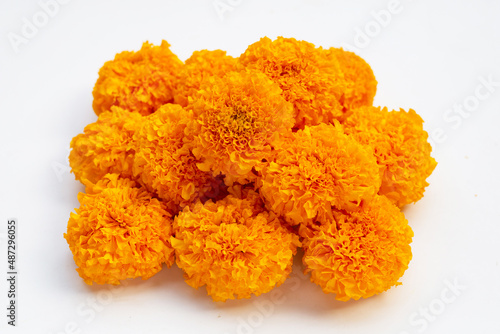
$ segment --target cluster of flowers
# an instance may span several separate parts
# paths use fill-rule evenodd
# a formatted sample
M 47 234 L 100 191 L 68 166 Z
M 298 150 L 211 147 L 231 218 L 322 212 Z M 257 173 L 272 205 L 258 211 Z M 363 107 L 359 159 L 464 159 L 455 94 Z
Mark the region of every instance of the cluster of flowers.
M 370 66 L 356 54 L 336 48 L 325 49 L 304 41 L 281 37 L 274 40 L 265 37 L 253 44 L 237 59 L 221 51 L 196 51 L 183 63 L 171 52 L 167 41 L 156 47 L 146 42 L 138 52 L 122 52 L 102 67 L 93 91 L 93 109 L 99 118 L 71 141 L 70 163 L 75 177 L 86 186 L 86 191 L 77 195 L 81 206 L 70 217 L 65 237 L 73 254 L 79 275 L 89 284 L 119 284 L 121 280 L 138 277 L 148 279 L 163 267 L 176 264 L 184 271 L 186 283 L 196 288 L 204 286 L 214 301 L 248 297 L 267 292 L 284 282 L 291 271 L 294 254 L 302 246 L 304 270 L 327 293 L 333 293 L 341 301 L 370 297 L 398 284 L 411 259 L 412 230 L 400 209 L 405 205 L 420 200 L 427 184 L 426 179 L 436 166 L 420 117 L 412 110 L 393 111 L 372 106 L 377 84 Z

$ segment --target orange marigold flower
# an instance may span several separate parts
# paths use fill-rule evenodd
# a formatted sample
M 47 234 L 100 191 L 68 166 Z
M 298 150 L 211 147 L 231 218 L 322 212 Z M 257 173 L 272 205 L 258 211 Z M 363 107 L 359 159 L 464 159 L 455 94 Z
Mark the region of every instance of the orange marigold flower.
M 344 134 L 338 122 L 336 127 L 332 125 L 322 124 L 315 126 L 306 126 L 304 130 L 289 134 L 280 141 L 279 146 L 269 163 L 263 168 L 258 182 L 261 194 L 265 199 L 269 209 L 284 217 L 292 225 L 309 222 L 315 220 L 332 220 L 331 211 L 332 206 L 343 209 L 351 209 L 357 206 L 364 200 L 368 200 L 376 194 L 380 186 L 380 180 L 377 163 L 371 151 L 367 150 L 353 139 Z
M 282 226 L 278 217 L 274 214 L 266 211 L 257 193 L 249 191 L 243 199 L 229 195 L 224 199 L 215 203 L 208 201 L 204 205 L 199 202 L 191 208 L 187 207 L 174 220 L 175 237 L 170 238 L 175 249 L 177 265 L 184 270 L 186 282 L 191 286 L 196 288 L 206 285 L 207 293 L 216 301 L 239 298 L 249 298 L 251 294 L 260 295 L 283 283 L 291 271 L 293 256 L 300 245 L 298 237 Z
M 211 191 L 213 182 L 211 182 L 212 177 L 210 173 L 200 171 L 197 166 L 198 161 L 191 153 L 189 144 L 184 143 L 184 132 L 188 123 L 193 119 L 192 113 L 183 109 L 180 105 L 172 104 L 165 104 L 154 113 L 144 118 L 142 126 L 134 136 L 136 151 L 133 169 L 134 173 L 147 188 L 169 203 L 169 209 L 174 213 L 178 211 L 178 206 L 183 207 L 195 201 Z
M 401 284 L 398 280 L 404 274 L 412 257 L 410 244 L 414 235 L 402 212 L 384 196 L 377 196 L 369 203 L 364 203 L 358 210 L 351 212 L 334 210 L 334 223 L 321 226 L 312 237 L 308 238 L 304 241 L 304 253 L 303 262 L 306 267 L 305 273 L 311 272 L 311 281 L 319 285 L 325 293 L 335 293 L 338 300 L 345 301 L 351 299 L 367 298 L 387 290 L 392 286 Z
M 133 135 L 140 125 L 142 116 L 117 107 L 112 107 L 111 111 L 105 112 L 100 114 L 97 121 L 86 126 L 83 133 L 78 135 L 72 139 L 70 146 L 72 149 L 69 156 L 69 162 L 76 179 L 81 181 L 88 180 L 95 183 L 107 173 L 116 173 L 126 177 L 132 177 L 132 168 L 134 156 L 134 149 L 132 140 Z
M 346 83 L 344 93 L 340 101 L 343 106 L 345 113 L 359 107 L 372 105 L 375 94 L 376 94 L 377 84 L 374 74 L 369 64 L 362 58 L 352 52 L 346 51 L 341 48 L 331 48 L 326 51 L 328 55 L 338 60 L 341 69 L 344 75 L 344 79 Z
M 423 128 L 423 119 L 411 108 L 407 113 L 403 110 L 389 112 L 387 108 L 373 107 L 365 107 L 355 110 L 345 123 L 346 132 L 362 144 L 372 147 L 380 168 L 382 183 L 379 194 L 386 196 L 399 207 L 422 199 L 425 188 L 429 184 L 425 181 L 437 165 L 436 161 L 430 156 L 432 148 L 427 140 L 428 134 Z
M 205 50 L 195 51 L 190 58 L 185 61 L 185 65 L 179 73 L 179 78 L 174 90 L 174 102 L 183 106 L 187 106 L 190 100 L 200 88 L 202 82 L 209 77 L 214 76 L 220 77 L 231 71 L 235 70 L 236 63 L 236 59 L 230 56 L 226 55 L 226 51 L 218 50 L 211 51 Z
M 274 42 L 265 36 L 259 41 L 249 46 L 239 59 L 239 63 L 244 67 L 261 71 L 265 74 L 282 88 L 285 99 L 293 103 L 296 114 L 295 128 L 302 128 L 306 125 L 314 125 L 331 122 L 336 119 L 341 119 L 344 112 L 342 106 L 339 101 L 344 91 L 345 83 L 339 63 L 335 57 L 330 57 L 323 48 L 317 48 L 311 43 L 290 38 L 278 37 Z
M 122 179 L 116 174 L 108 174 L 95 185 L 88 185 L 85 193 L 79 193 L 78 198 L 81 206 L 75 213 L 71 213 L 65 237 L 73 254 L 79 275 L 91 286 L 94 282 L 98 284 L 119 284 L 121 280 L 138 277 L 148 279 L 161 270 L 162 262 L 170 266 L 174 263 L 174 252 L 169 240 L 172 234 L 172 219 L 162 203 L 153 197 L 143 188 L 136 187 L 134 180 Z
M 125 51 L 116 55 L 114 60 L 106 62 L 99 71 L 99 77 L 94 87 L 93 94 L 93 109 L 97 115 L 110 109 L 111 106 L 117 105 L 133 112 L 137 112 L 143 115 L 147 115 L 154 112 L 158 107 L 173 100 L 173 87 L 177 77 L 177 73 L 183 65 L 176 55 L 171 52 L 167 41 L 162 41 L 161 46 L 154 46 L 148 42 L 144 43 L 141 49 L 136 52 Z
M 292 105 L 284 100 L 281 89 L 263 74 L 255 71 L 231 72 L 222 78 L 212 77 L 206 80 L 197 94 L 195 101 L 191 107 L 194 112 L 195 119 L 190 125 L 190 135 L 193 145 L 192 151 L 195 156 L 203 161 L 197 165 L 202 171 L 212 171 L 214 177 L 220 173 L 225 174 L 225 180 L 230 186 L 234 181 L 245 183 L 255 178 L 255 174 L 252 169 L 257 168 L 270 154 L 274 143 L 283 132 L 290 131 L 293 125 Z

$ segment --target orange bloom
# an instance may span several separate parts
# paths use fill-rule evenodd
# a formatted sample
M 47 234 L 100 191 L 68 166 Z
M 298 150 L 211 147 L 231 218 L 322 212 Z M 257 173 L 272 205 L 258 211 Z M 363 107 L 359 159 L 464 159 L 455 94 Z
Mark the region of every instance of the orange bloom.
M 198 161 L 191 153 L 189 145 L 184 143 L 184 132 L 188 123 L 193 118 L 192 113 L 185 110 L 179 105 L 173 104 L 165 104 L 154 113 L 144 118 L 143 125 L 134 137 L 136 148 L 136 153 L 134 163 L 134 173 L 147 188 L 169 203 L 169 209 L 174 213 L 178 211 L 178 206 L 184 207 L 202 197 L 211 190 L 211 174 L 199 170 L 197 166 Z
M 255 178 L 255 174 L 252 170 L 262 164 L 262 160 L 267 158 L 280 134 L 291 130 L 293 124 L 292 107 L 281 95 L 281 89 L 263 74 L 259 72 L 231 72 L 222 78 L 214 77 L 207 79 L 201 87 L 192 106 L 195 118 L 191 123 L 189 131 L 193 147 L 192 151 L 195 156 L 203 161 L 197 165 L 203 171 L 211 171 L 215 177 L 220 173 L 225 174 L 225 181 L 231 185 L 234 181 L 245 183 Z
M 206 50 L 199 51 L 195 51 L 190 58 L 185 61 L 185 66 L 181 69 L 177 83 L 174 90 L 174 102 L 183 106 L 187 106 L 190 100 L 200 88 L 202 82 L 209 77 L 214 76 L 222 77 L 229 72 L 235 70 L 236 59 L 227 55 L 225 51 L 219 50 L 210 51 Z
M 246 197 L 242 199 L 229 195 L 224 199 L 215 203 L 208 201 L 204 205 L 199 202 L 191 208 L 187 207 L 175 218 L 174 225 L 175 237 L 171 238 L 176 253 L 177 265 L 184 270 L 186 282 L 191 286 L 196 288 L 206 285 L 207 293 L 216 301 L 223 301 L 236 298 L 249 298 L 251 294 L 260 295 L 283 283 L 291 271 L 293 257 L 299 244 L 298 237 L 283 227 L 275 214 L 266 211 L 257 193 L 249 191 Z
M 350 212 L 334 210 L 335 223 L 320 226 L 312 237 L 308 238 L 304 241 L 304 252 L 303 262 L 306 267 L 305 273 L 311 272 L 311 281 L 321 286 L 325 293 L 335 293 L 338 300 L 345 301 L 352 299 L 366 298 L 382 292 L 395 285 L 400 285 L 399 278 L 404 274 L 412 257 L 410 244 L 413 236 L 413 232 L 404 216 L 396 206 L 383 196 L 377 196 L 372 202 L 366 203 L 356 211 Z
M 99 118 L 71 141 L 70 165 L 76 178 L 86 185 L 86 193 L 79 193 L 80 207 L 70 217 L 65 235 L 80 275 L 87 284 L 119 284 L 121 280 L 136 277 L 149 278 L 161 269 L 163 263 L 172 266 L 175 256 L 187 283 L 196 288 L 204 286 L 214 301 L 245 298 L 267 292 L 283 283 L 290 273 L 297 247 L 304 246 L 303 263 L 313 282 L 342 301 L 370 297 L 398 284 L 412 257 L 410 245 L 413 233 L 400 208 L 421 198 L 427 185 L 426 179 L 436 167 L 421 119 L 413 110 L 390 111 L 372 106 L 378 84 L 370 66 L 360 57 L 341 48 L 323 49 L 305 41 L 280 37 L 274 40 L 266 37 L 249 46 L 239 58 L 228 56 L 225 51 L 196 50 L 184 64 L 171 52 L 167 41 L 156 47 L 146 41 L 138 52 L 122 52 L 103 65 L 93 91 L 93 108 Z
M 302 128 L 306 125 L 314 125 L 331 122 L 336 119 L 342 119 L 344 111 L 339 101 L 345 88 L 345 83 L 339 63 L 335 57 L 328 56 L 327 52 L 321 48 L 316 48 L 313 44 L 303 41 L 297 41 L 296 39 L 279 37 L 273 41 L 266 37 L 248 47 L 246 51 L 240 56 L 239 61 L 242 66 L 251 69 L 256 69 L 264 73 L 281 87 L 285 99 L 294 104 L 296 122 L 294 128 Z
M 346 51 L 341 48 L 333 48 L 333 47 L 327 50 L 328 55 L 338 60 L 342 71 L 344 75 L 344 79 L 346 83 L 344 94 L 340 101 L 343 106 L 345 112 L 364 106 L 371 106 L 377 89 L 377 82 L 370 66 L 366 61 L 354 53 L 352 52 Z
M 152 113 L 163 104 L 173 101 L 173 86 L 177 77 L 177 73 L 183 65 L 176 55 L 171 52 L 167 41 L 162 41 L 161 46 L 154 46 L 148 42 L 144 43 L 141 49 L 136 52 L 125 51 L 116 55 L 114 60 L 106 62 L 99 71 L 99 77 L 94 87 L 93 94 L 93 109 L 97 115 L 110 109 L 111 106 L 119 106 L 125 109 L 145 115 Z
M 81 207 L 71 214 L 65 236 L 73 255 L 79 275 L 91 286 L 94 282 L 98 284 L 119 284 L 122 279 L 141 277 L 146 280 L 161 270 L 162 262 L 170 266 L 174 263 L 174 253 L 170 243 L 172 219 L 161 202 L 154 198 L 143 188 L 136 187 L 135 182 L 128 179 L 120 179 L 117 174 L 108 174 L 95 185 L 88 185 L 85 193 L 80 193 L 78 197 Z
M 133 135 L 140 125 L 142 116 L 117 107 L 112 107 L 110 111 L 100 114 L 97 121 L 86 126 L 83 133 L 78 135 L 72 139 L 70 146 L 72 149 L 69 156 L 69 162 L 76 179 L 81 181 L 88 180 L 93 183 L 95 183 L 108 173 L 116 173 L 126 177 L 132 177 L 132 168 L 134 153 L 132 139 Z
M 332 219 L 331 206 L 343 209 L 351 209 L 356 207 L 364 200 L 369 200 L 379 191 L 380 183 L 378 167 L 371 151 L 367 150 L 353 139 L 344 134 L 340 126 L 336 127 L 332 125 L 321 124 L 313 127 L 306 126 L 304 130 L 289 134 L 281 140 L 275 153 L 269 163 L 262 169 L 261 176 L 258 182 L 261 194 L 265 199 L 269 209 L 284 217 L 288 223 L 293 225 L 310 222 L 316 220 L 327 221 Z
M 389 112 L 387 108 L 371 107 L 365 107 L 355 110 L 345 123 L 346 132 L 352 136 L 360 143 L 372 147 L 380 168 L 382 183 L 379 194 L 386 196 L 399 207 L 419 200 L 423 195 L 425 188 L 428 184 L 426 180 L 438 163 L 430 155 L 432 149 L 427 140 L 428 136 L 427 132 L 423 130 L 423 119 L 411 108 L 407 113 L 403 110 Z

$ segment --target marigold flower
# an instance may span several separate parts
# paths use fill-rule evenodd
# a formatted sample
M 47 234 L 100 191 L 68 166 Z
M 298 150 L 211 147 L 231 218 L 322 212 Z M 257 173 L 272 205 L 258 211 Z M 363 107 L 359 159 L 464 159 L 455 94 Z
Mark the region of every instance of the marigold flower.
M 211 174 L 199 170 L 197 166 L 198 160 L 191 154 L 190 146 L 184 142 L 184 132 L 188 123 L 193 119 L 192 113 L 183 109 L 180 105 L 172 104 L 165 104 L 154 113 L 145 117 L 142 126 L 134 136 L 136 151 L 133 170 L 136 177 L 150 190 L 169 203 L 169 209 L 174 213 L 178 211 L 178 206 L 183 207 L 197 200 L 212 190 Z
M 345 89 L 345 83 L 339 63 L 335 57 L 328 56 L 327 52 L 322 47 L 317 48 L 311 43 L 290 38 L 279 37 L 273 41 L 265 37 L 259 41 L 249 46 L 239 59 L 239 63 L 244 67 L 261 71 L 281 87 L 285 99 L 294 104 L 296 122 L 294 128 L 302 128 L 306 125 L 314 125 L 331 122 L 336 119 L 342 119 L 344 112 L 342 106 L 339 101 Z
M 121 52 L 101 68 L 93 92 L 93 108 L 99 118 L 71 141 L 70 165 L 76 178 L 86 185 L 86 193 L 79 193 L 80 207 L 70 217 L 65 235 L 80 275 L 87 284 L 120 284 L 120 280 L 137 277 L 149 278 L 161 269 L 163 263 L 172 266 L 175 256 L 187 283 L 196 288 L 204 286 L 214 301 L 249 297 L 267 292 L 283 283 L 290 273 L 297 248 L 303 245 L 305 273 L 311 273 L 311 281 L 343 301 L 370 297 L 398 284 L 412 257 L 410 245 L 413 233 L 400 208 L 421 198 L 427 185 L 426 179 L 436 166 L 420 117 L 412 110 L 390 111 L 372 106 L 378 84 L 370 66 L 360 57 L 341 48 L 323 49 L 305 41 L 280 37 L 274 40 L 265 37 L 253 44 L 238 58 L 229 57 L 224 50 L 196 50 L 184 64 L 170 50 L 166 40 L 158 47 L 146 42 L 138 52 Z
M 71 214 L 68 224 L 67 232 L 64 236 L 68 243 L 77 267 L 77 271 L 87 284 L 119 284 L 121 280 L 138 277 L 148 279 L 161 270 L 162 262 L 170 266 L 174 263 L 174 252 L 170 244 L 172 218 L 162 203 L 153 197 L 143 188 L 137 187 L 134 181 L 127 179 L 122 179 L 116 174 L 108 174 L 95 185 L 89 184 L 86 189 L 87 193 L 80 193 L 78 197 L 81 207 Z
M 175 237 L 170 238 L 175 249 L 177 265 L 184 270 L 186 282 L 191 286 L 196 288 L 206 285 L 207 293 L 216 301 L 239 298 L 249 298 L 251 294 L 260 295 L 283 283 L 291 271 L 293 257 L 299 244 L 298 237 L 282 226 L 278 217 L 273 213 L 266 211 L 257 193 L 249 191 L 243 199 L 229 195 L 224 199 L 215 203 L 208 201 L 203 205 L 200 201 L 191 208 L 187 207 L 174 219 Z
M 311 281 L 319 285 L 325 293 L 335 293 L 338 300 L 345 301 L 351 299 L 367 298 L 387 290 L 392 286 L 401 284 L 398 280 L 404 274 L 412 257 L 410 244 L 413 236 L 413 232 L 404 216 L 397 207 L 384 196 L 377 196 L 370 202 L 364 203 L 357 211 L 347 212 L 334 209 L 334 223 L 321 226 L 313 236 L 304 240 L 304 253 L 303 262 L 306 267 L 305 273 L 311 272 Z
M 400 207 L 410 203 L 415 202 L 422 198 L 425 188 L 429 184 L 425 181 L 437 165 L 436 161 L 430 156 L 432 148 L 427 140 L 428 134 L 423 128 L 423 119 L 411 108 L 407 113 L 403 110 L 389 112 L 387 108 L 373 107 L 363 107 L 354 111 L 352 115 L 345 122 L 346 132 L 364 145 L 372 147 L 380 168 L 382 183 L 379 194 L 387 196 L 394 203 Z
M 189 102 L 189 98 L 192 98 L 200 88 L 202 82 L 209 77 L 214 76 L 222 77 L 227 73 L 235 70 L 236 63 L 236 59 L 231 56 L 226 55 L 226 51 L 218 50 L 211 51 L 205 50 L 196 51 L 186 60 L 184 65 L 179 73 L 179 78 L 174 90 L 174 102 L 183 106 L 187 106 Z
M 97 121 L 86 126 L 83 133 L 78 135 L 72 139 L 70 146 L 72 149 L 69 156 L 69 162 L 76 179 L 81 181 L 88 180 L 95 183 L 108 173 L 116 173 L 126 177 L 132 177 L 132 168 L 134 156 L 133 135 L 140 125 L 142 117 L 140 114 L 130 112 L 118 107 L 112 107 L 110 111 L 106 112 L 100 114 Z
M 331 206 L 343 209 L 351 209 L 356 207 L 364 200 L 368 200 L 376 194 L 380 186 L 380 179 L 376 162 L 372 152 L 368 150 L 351 138 L 344 134 L 338 123 L 336 127 L 332 125 L 321 124 L 317 126 L 306 126 L 304 130 L 289 134 L 281 140 L 275 153 L 268 164 L 263 167 L 258 183 L 260 187 L 260 192 L 267 204 L 269 209 L 284 217 L 289 224 L 294 225 L 315 220 L 331 220 Z
M 341 48 L 332 48 L 326 50 L 330 57 L 337 59 L 340 64 L 340 68 L 343 73 L 346 84 L 343 96 L 340 101 L 343 106 L 345 114 L 352 110 L 364 106 L 371 106 L 377 89 L 377 82 L 370 66 L 366 61 L 354 53 L 352 52 L 346 51 Z
M 190 124 L 189 132 L 193 147 L 192 151 L 195 157 L 202 160 L 197 166 L 203 171 L 211 171 L 215 177 L 220 173 L 225 174 L 225 181 L 230 186 L 234 181 L 245 183 L 255 179 L 255 174 L 251 169 L 258 168 L 271 152 L 274 142 L 279 138 L 280 134 L 291 130 L 293 124 L 292 105 L 284 100 L 281 94 L 281 89 L 263 74 L 255 71 L 231 72 L 222 78 L 216 77 L 210 77 L 202 85 L 191 108 L 194 112 L 195 119 Z
M 97 115 L 110 109 L 111 106 L 119 106 L 125 109 L 145 115 L 152 113 L 163 104 L 173 101 L 173 87 L 177 77 L 177 73 L 183 65 L 176 55 L 171 52 L 167 41 L 162 41 L 161 46 L 154 46 L 148 42 L 144 43 L 141 49 L 136 52 L 125 51 L 116 55 L 114 60 L 106 62 L 99 71 L 99 77 L 94 87 L 93 94 L 93 109 Z

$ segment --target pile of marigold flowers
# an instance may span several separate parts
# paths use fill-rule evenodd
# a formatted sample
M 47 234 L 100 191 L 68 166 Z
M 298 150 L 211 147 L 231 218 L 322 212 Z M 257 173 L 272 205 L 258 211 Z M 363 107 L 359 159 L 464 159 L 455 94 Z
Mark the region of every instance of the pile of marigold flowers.
M 70 164 L 75 177 L 87 187 L 78 197 L 81 206 L 70 217 L 65 236 L 77 266 L 77 271 L 87 284 L 119 284 L 122 280 L 139 277 L 146 280 L 175 262 L 183 271 L 186 282 L 194 288 L 206 286 L 207 293 L 216 301 L 260 295 L 283 283 L 291 273 L 293 258 L 301 246 L 305 273 L 327 293 L 334 293 L 338 300 L 366 298 L 398 285 L 412 257 L 410 245 L 414 234 L 400 208 L 422 198 L 428 177 L 436 166 L 421 118 L 414 110 L 389 110 L 372 105 L 377 83 L 370 66 L 359 56 L 339 48 L 325 49 L 304 41 L 280 37 L 275 40 L 264 38 L 253 44 L 237 59 L 221 51 L 196 51 L 183 63 L 171 52 L 167 41 L 155 46 L 145 42 L 138 52 L 122 52 L 102 67 L 93 91 L 93 109 L 99 118 L 71 141 Z

